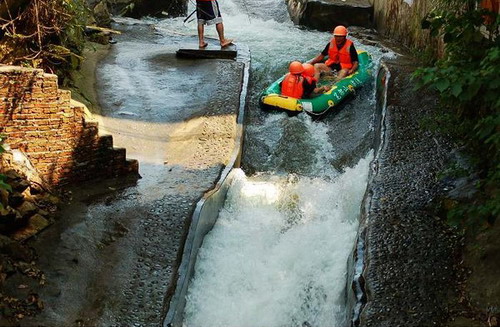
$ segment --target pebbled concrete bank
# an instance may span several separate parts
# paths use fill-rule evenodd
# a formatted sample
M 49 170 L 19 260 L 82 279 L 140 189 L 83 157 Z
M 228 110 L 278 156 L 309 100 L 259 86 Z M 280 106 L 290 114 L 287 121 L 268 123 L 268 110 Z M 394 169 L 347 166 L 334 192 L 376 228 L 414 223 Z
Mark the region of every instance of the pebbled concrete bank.
M 457 295 L 455 258 L 458 254 L 458 238 L 439 216 L 439 199 L 454 187 L 439 180 L 439 174 L 448 166 L 454 155 L 452 146 L 444 137 L 426 130 L 424 121 L 437 109 L 435 97 L 431 94 L 415 92 L 410 76 L 417 64 L 406 58 L 402 57 L 392 61 L 386 61 L 384 65 L 391 75 L 388 82 L 387 105 L 380 119 L 380 138 L 377 142 L 373 169 L 362 209 L 362 219 L 360 235 L 364 259 L 361 276 L 358 275 L 359 285 L 363 290 L 361 315 L 354 317 L 354 325 L 385 327 L 406 326 L 438 326 L 445 321 Z

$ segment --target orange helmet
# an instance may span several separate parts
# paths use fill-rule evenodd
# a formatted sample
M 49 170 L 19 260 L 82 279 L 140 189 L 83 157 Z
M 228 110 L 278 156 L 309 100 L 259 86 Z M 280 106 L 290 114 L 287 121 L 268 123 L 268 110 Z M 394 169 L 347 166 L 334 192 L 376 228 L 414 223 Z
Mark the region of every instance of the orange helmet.
M 313 65 L 308 63 L 305 63 L 304 65 L 303 63 L 304 75 L 312 77 L 313 75 L 314 77 L 315 70 Z
M 291 61 L 289 68 L 289 72 L 292 74 L 299 74 L 303 72 L 304 70 L 304 69 L 301 63 L 297 61 L 293 61 L 292 63 Z
M 348 32 L 346 27 L 341 25 L 340 25 L 334 28 L 333 35 L 336 36 L 347 36 L 347 34 Z

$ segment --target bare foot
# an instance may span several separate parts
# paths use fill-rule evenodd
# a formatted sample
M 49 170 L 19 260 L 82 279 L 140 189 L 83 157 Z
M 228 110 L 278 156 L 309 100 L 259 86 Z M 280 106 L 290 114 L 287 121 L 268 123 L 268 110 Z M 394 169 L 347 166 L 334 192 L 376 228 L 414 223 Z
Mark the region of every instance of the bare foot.
M 206 42 L 201 43 L 203 44 L 199 44 L 199 48 L 201 49 L 204 48 L 208 46 L 208 43 Z
M 225 47 L 231 45 L 233 41 L 232 39 L 223 39 L 225 40 L 221 41 L 220 45 L 222 46 L 220 47 Z

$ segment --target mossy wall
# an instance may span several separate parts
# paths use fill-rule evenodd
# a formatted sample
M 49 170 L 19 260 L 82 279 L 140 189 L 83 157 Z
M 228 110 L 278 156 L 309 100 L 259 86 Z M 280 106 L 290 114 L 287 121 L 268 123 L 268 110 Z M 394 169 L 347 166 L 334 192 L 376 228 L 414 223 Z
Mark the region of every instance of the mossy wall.
M 429 32 L 421 29 L 421 21 L 428 13 L 438 5 L 437 0 L 371 0 L 374 8 L 374 23 L 375 27 L 379 33 L 394 40 L 398 41 L 403 45 L 418 52 L 419 56 L 426 55 L 436 55 L 440 56 L 442 54 L 443 46 L 441 41 L 430 37 Z

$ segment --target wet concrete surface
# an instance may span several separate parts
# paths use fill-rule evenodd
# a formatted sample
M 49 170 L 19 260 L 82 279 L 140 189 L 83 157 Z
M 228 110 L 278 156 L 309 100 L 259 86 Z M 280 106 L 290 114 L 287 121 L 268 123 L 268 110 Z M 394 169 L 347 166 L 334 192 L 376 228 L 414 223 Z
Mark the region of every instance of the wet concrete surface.
M 438 109 L 435 95 L 424 92 L 415 92 L 410 76 L 416 66 L 415 62 L 402 57 L 396 60 L 386 62 L 391 74 L 384 127 L 384 139 L 374 162 L 374 175 L 369 185 L 367 203 L 362 224 L 365 235 L 365 265 L 363 274 L 366 285 L 367 303 L 361 315 L 361 326 L 434 326 L 443 325 L 457 297 L 457 259 L 460 239 L 439 214 L 439 201 L 453 186 L 439 179 L 439 175 L 453 159 L 452 144 L 443 136 L 429 131 L 422 123 L 425 118 L 430 117 Z
M 127 157 L 138 159 L 141 178 L 131 177 L 88 182 L 72 187 L 72 202 L 63 206 L 56 224 L 29 243 L 39 254 L 40 269 L 46 273 L 47 284 L 37 291 L 46 306 L 41 315 L 23 320 L 24 326 L 153 326 L 161 324 L 165 299 L 168 295 L 179 262 L 178 258 L 195 204 L 202 195 L 213 187 L 233 151 L 243 67 L 242 63 L 229 60 L 181 60 L 175 58 L 176 45 L 162 45 L 151 30 L 151 38 L 140 42 L 136 61 L 122 54 L 132 47 L 126 43 L 135 35 L 125 33 L 101 64 L 98 73 L 102 116 L 98 117 L 100 124 L 100 132 L 113 134 L 115 146 L 127 148 Z

